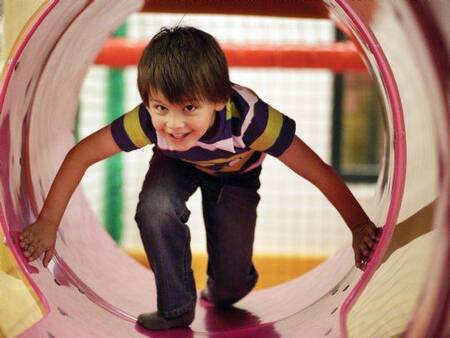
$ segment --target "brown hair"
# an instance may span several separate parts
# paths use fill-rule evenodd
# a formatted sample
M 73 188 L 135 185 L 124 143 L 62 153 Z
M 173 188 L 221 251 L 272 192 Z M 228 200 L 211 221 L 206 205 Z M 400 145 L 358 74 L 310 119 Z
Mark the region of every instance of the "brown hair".
M 148 104 L 149 94 L 154 91 L 162 93 L 169 102 L 178 103 L 195 100 L 205 100 L 215 103 L 225 103 L 231 95 L 231 84 L 229 79 L 228 66 L 225 56 L 217 41 L 209 34 L 193 27 L 183 26 L 176 26 L 171 28 L 163 27 L 151 40 L 144 50 L 138 66 L 138 87 L 143 103 Z

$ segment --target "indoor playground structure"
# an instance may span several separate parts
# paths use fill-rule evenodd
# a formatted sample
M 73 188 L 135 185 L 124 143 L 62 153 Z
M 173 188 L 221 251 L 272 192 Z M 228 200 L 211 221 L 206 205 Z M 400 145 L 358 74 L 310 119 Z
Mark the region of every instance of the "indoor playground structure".
M 38 8 L 22 29 L 5 61 L 0 88 L 0 258 L 0 337 L 233 337 L 430 337 L 450 337 L 450 65 L 450 2 L 445 0 L 317 0 L 282 1 L 266 0 L 244 1 L 118 0 L 48 0 L 33 2 Z M 289 45 L 283 46 L 223 44 L 230 67 L 326 69 L 334 73 L 349 71 L 369 73 L 376 86 L 384 128 L 384 143 L 375 191 L 366 207 L 375 224 L 383 228 L 382 237 L 370 262 L 363 272 L 355 268 L 352 248 L 349 244 L 307 273 L 278 285 L 254 291 L 229 311 L 197 304 L 195 320 L 189 328 L 158 332 L 147 331 L 136 325 L 136 316 L 156 308 L 156 292 L 151 272 L 126 255 L 102 226 L 81 187 L 75 192 L 59 228 L 55 256 L 46 269 L 39 259 L 29 264 L 18 247 L 18 233 L 34 220 L 40 209 L 60 164 L 75 141 L 80 90 L 90 66 L 96 64 L 118 67 L 135 66 L 145 44 L 112 37 L 117 28 L 134 12 L 219 14 L 289 18 L 331 19 L 348 39 L 318 46 Z

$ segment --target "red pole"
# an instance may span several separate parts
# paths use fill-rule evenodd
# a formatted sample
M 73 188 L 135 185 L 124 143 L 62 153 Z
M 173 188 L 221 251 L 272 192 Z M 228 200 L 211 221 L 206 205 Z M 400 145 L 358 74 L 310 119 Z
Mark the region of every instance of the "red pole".
M 292 68 L 316 68 L 328 69 L 336 72 L 349 71 L 364 71 L 365 67 L 356 49 L 352 43 L 348 42 L 337 42 L 332 44 L 315 46 L 305 45 L 248 45 L 226 44 L 222 45 L 230 67 L 250 67 L 254 68 L 269 67 Z M 112 67 L 118 67 L 133 66 L 137 64 L 147 41 L 133 42 L 117 38 L 108 40 L 96 58 L 95 63 L 101 65 L 106 65 Z

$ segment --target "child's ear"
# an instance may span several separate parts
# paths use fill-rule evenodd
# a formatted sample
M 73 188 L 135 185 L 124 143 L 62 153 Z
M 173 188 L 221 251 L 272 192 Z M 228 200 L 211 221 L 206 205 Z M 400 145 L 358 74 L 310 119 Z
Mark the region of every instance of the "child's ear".
M 226 105 L 226 102 L 222 103 L 216 103 L 214 109 L 215 107 L 215 111 L 220 111 L 224 109 Z

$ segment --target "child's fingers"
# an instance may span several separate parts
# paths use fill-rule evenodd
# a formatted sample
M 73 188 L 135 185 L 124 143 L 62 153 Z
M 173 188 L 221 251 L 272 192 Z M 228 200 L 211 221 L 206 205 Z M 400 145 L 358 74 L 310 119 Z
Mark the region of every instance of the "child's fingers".
M 370 237 L 374 240 L 378 239 L 377 238 L 376 227 L 371 223 L 367 225 L 366 230 Z
M 372 249 L 374 247 L 375 243 L 375 242 L 369 235 L 365 235 L 367 236 L 364 236 L 364 241 L 369 248 Z
M 28 258 L 29 261 L 32 261 L 39 257 L 42 252 L 42 250 L 40 247 L 39 243 L 33 242 L 27 246 L 24 253 L 24 256 Z
M 361 255 L 359 251 L 357 249 L 355 252 L 355 265 L 357 268 L 361 268 L 362 266 L 362 262 L 363 260 Z
M 45 253 L 43 261 L 43 264 L 46 268 L 48 265 L 48 264 L 52 258 L 54 254 L 54 248 L 50 248 L 52 249 L 47 250 Z
M 19 237 L 20 238 L 26 238 L 31 236 L 33 232 L 32 233 L 32 228 L 31 230 L 28 226 L 28 228 L 24 229 L 21 233 Z
M 363 241 L 361 241 L 358 246 L 360 254 L 363 257 L 368 257 L 370 253 L 371 250 L 369 246 Z
M 363 271 L 365 271 L 367 267 L 368 262 L 369 261 L 365 260 L 361 263 L 361 268 L 359 268 Z
M 34 244 L 31 244 L 27 245 L 24 249 L 24 256 L 28 258 L 29 260 L 30 258 L 33 254 L 35 250 L 35 248 Z
M 35 260 L 39 257 L 40 257 L 43 251 L 41 248 L 36 248 L 38 249 L 35 249 L 29 258 L 30 261 L 34 261 Z
M 32 237 L 33 238 L 29 232 L 25 232 L 20 235 L 19 239 L 21 243 L 23 242 L 24 244 L 28 244 L 32 241 Z

